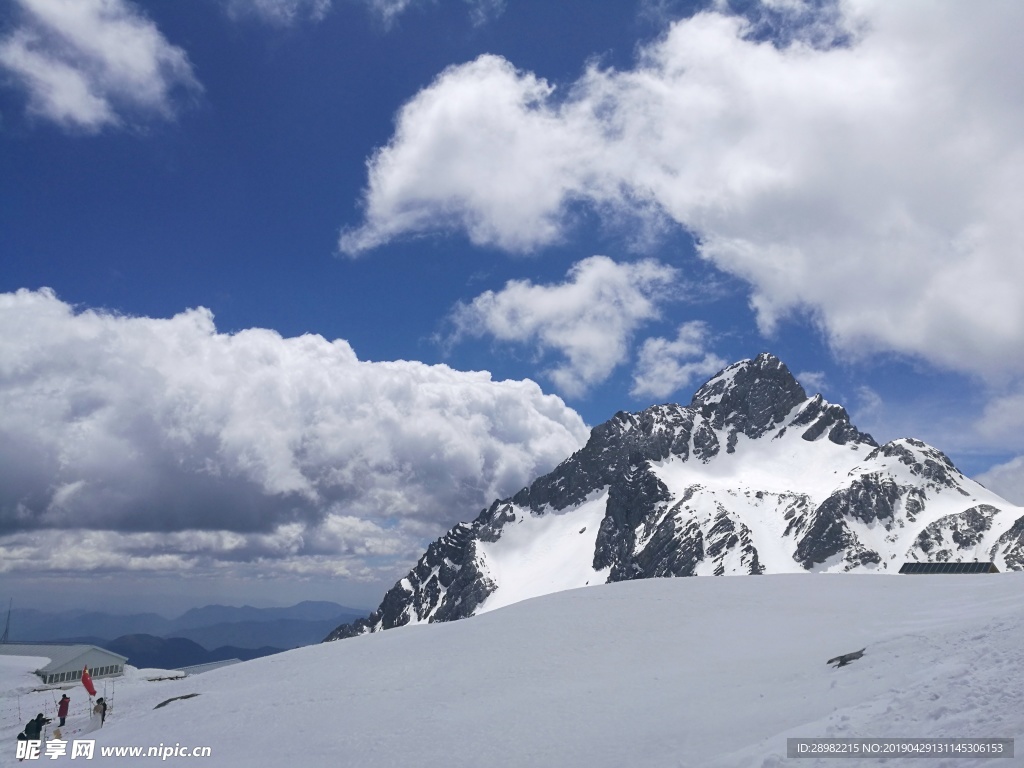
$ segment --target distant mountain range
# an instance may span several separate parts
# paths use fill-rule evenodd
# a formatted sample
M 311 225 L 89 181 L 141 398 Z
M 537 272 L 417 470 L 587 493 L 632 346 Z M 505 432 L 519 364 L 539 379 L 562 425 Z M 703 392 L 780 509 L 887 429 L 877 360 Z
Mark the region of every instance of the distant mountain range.
M 33 609 L 16 608 L 11 611 L 10 642 L 88 642 L 128 656 L 130 665 L 141 667 L 173 668 L 231 658 L 247 659 L 318 642 L 337 625 L 365 615 L 364 611 L 325 601 L 306 601 L 287 608 L 264 608 L 213 605 L 192 609 L 173 619 L 150 613 L 123 615 L 82 611 L 45 612 Z
M 69 642 L 96 645 L 127 657 L 130 665 L 143 669 L 149 668 L 170 670 L 232 659 L 243 661 L 283 652 L 284 648 L 265 646 L 257 649 L 223 646 L 208 650 L 192 640 L 178 637 L 164 638 L 146 634 L 133 634 L 119 637 L 112 640 L 87 636 L 67 639 L 62 642 Z
M 896 572 L 905 561 L 994 561 L 1001 570 L 1024 570 L 1024 511 L 963 475 L 942 452 L 916 439 L 902 438 L 882 445 L 855 427 L 843 407 L 807 393 L 779 358 L 766 354 L 730 365 L 699 388 L 688 405 L 664 404 L 636 413 L 621 412 L 594 429 L 586 446 L 511 498 L 497 500 L 470 523 L 460 523 L 428 547 L 416 566 L 387 592 L 377 610 L 367 618 L 341 625 L 326 638 L 333 640 L 408 624 L 461 619 L 532 597 L 591 584 L 657 577 L 800 572 Z

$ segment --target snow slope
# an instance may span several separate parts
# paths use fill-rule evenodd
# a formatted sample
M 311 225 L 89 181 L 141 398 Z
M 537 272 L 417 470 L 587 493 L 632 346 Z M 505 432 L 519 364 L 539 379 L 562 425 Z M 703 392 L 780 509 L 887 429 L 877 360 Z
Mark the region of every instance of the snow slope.
M 936 737 L 1013 737 L 1024 750 L 1024 573 L 960 576 L 874 576 L 806 573 L 723 579 L 652 579 L 595 586 L 548 595 L 457 622 L 410 626 L 282 653 L 179 681 L 120 684 L 114 715 L 96 736 L 98 745 L 210 745 L 214 757 L 193 763 L 258 768 L 280 765 L 469 768 L 672 766 L 678 768 L 903 765 L 937 768 L 1022 765 L 1024 759 L 842 760 L 785 760 L 787 736 Z M 827 658 L 867 646 L 865 657 L 842 669 L 827 667 Z M 160 701 L 192 692 L 200 695 L 153 710 Z M 152 758 L 116 758 L 117 765 L 152 764 Z
M 40 712 L 53 721 L 45 726 L 45 738 L 54 738 L 54 729 L 58 727 L 57 706 L 62 693 L 68 695 L 71 700 L 65 726 L 60 729 L 62 739 L 92 738 L 99 724 L 92 716 L 90 699 L 81 682 L 68 682 L 61 685 L 43 686 L 39 678 L 32 672 L 50 661 L 47 657 L 0 656 L 0 742 L 6 746 L 0 750 L 0 766 L 17 764 L 13 757 L 16 738 L 27 722 Z M 182 677 L 181 671 L 143 669 L 127 666 L 125 675 L 114 678 L 98 678 L 94 681 L 98 696 L 102 696 L 113 707 L 108 714 L 112 714 L 120 708 L 121 691 L 125 691 L 126 706 L 134 708 L 139 692 L 144 689 L 153 689 L 153 678 Z
M 502 587 L 487 597 L 476 612 L 481 613 L 507 606 L 519 601 L 559 591 L 606 582 L 609 569 L 595 570 L 592 564 L 596 537 L 604 514 L 608 494 L 604 492 L 565 512 L 553 511 L 545 515 L 532 515 L 529 510 L 515 508 L 516 520 L 508 524 L 496 541 L 479 543 L 477 550 L 482 572 Z

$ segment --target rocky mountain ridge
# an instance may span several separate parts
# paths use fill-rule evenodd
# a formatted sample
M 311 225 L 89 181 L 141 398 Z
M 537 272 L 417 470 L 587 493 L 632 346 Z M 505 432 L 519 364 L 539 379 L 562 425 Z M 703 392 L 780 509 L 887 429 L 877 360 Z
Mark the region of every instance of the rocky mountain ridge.
M 339 627 L 326 638 L 332 640 L 413 623 L 456 620 L 540 594 L 591 584 L 653 577 L 823 571 L 895 571 L 906 561 L 994 560 L 1001 569 L 1024 569 L 1024 508 L 1015 507 L 963 475 L 941 451 L 909 437 L 881 445 L 854 426 L 844 408 L 808 394 L 779 359 L 767 353 L 730 365 L 697 390 L 689 405 L 657 405 L 638 413 L 621 412 L 593 429 L 587 445 L 511 498 L 497 500 L 471 523 L 460 523 L 430 545 L 413 570 L 388 591 L 378 609 L 368 617 Z

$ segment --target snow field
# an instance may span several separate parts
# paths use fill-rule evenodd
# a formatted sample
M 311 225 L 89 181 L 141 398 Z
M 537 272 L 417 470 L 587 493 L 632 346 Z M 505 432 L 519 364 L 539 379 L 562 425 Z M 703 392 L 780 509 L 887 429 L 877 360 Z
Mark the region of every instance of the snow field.
M 506 524 L 497 542 L 479 542 L 478 548 L 484 571 L 499 586 L 477 610 L 477 615 L 533 597 L 574 588 L 603 583 L 607 580 L 608 568 L 597 572 L 592 566 L 598 530 L 605 514 L 608 494 L 606 490 L 576 507 L 563 512 L 549 511 L 542 515 L 533 515 L 530 511 L 515 507 L 516 521 Z
M 799 574 L 723 579 L 660 579 L 597 586 L 544 596 L 458 622 L 407 627 L 283 653 L 177 681 L 120 686 L 116 714 L 94 738 L 107 745 L 189 744 L 213 746 L 211 765 L 259 768 L 288 764 L 471 768 L 670 766 L 692 768 L 815 766 L 815 760 L 785 760 L 786 736 L 936 737 L 981 736 L 1024 738 L 1024 688 L 1019 677 L 1024 657 L 1024 573 L 986 575 L 882 576 Z M 1016 760 L 889 760 L 884 765 L 946 767 L 1020 765 Z M 827 658 L 867 646 L 866 656 L 841 670 L 825 666 Z M 189 692 L 200 696 L 153 710 L 159 701 Z M 880 763 L 844 759 L 842 768 Z M 147 763 L 146 759 L 118 758 L 118 764 Z

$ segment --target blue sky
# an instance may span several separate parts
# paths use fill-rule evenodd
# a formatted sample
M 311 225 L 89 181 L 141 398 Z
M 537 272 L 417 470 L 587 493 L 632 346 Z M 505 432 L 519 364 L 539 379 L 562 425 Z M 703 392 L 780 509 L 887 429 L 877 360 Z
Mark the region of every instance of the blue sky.
M 767 349 L 781 357 L 808 388 L 848 407 L 857 426 L 884 440 L 907 435 L 927 440 L 1006 497 L 1024 502 L 1024 268 L 1021 11 L 1017 4 L 825 3 L 544 2 L 529 0 L 208 0 L 186 3 L 105 0 L 6 0 L 0 7 L 0 506 L 0 568 L 19 594 L 115 603 L 292 602 L 316 596 L 369 607 L 439 533 L 554 466 L 615 411 L 688 398 L 719 367 Z

